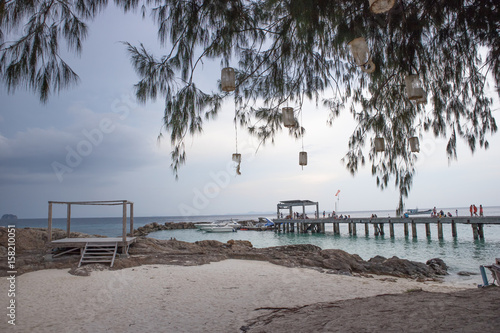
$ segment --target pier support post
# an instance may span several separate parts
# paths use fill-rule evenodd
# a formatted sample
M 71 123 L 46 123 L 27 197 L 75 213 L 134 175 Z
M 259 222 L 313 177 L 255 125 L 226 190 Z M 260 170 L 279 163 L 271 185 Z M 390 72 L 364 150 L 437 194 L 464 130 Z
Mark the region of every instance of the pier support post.
M 484 237 L 483 224 L 481 223 L 479 224 L 478 225 L 478 232 L 480 239 L 484 239 Z
M 352 224 L 350 221 L 348 224 L 348 230 L 350 235 L 352 235 L 353 231 L 352 228 Z
M 412 236 L 413 238 L 417 238 L 417 231 L 416 224 L 413 220 L 411 223 L 412 227 Z
M 473 238 L 475 240 L 479 239 L 478 238 L 478 235 L 477 224 L 473 223 L 475 224 L 472 224 Z
M 355 236 L 357 235 L 356 224 L 355 222 L 352 222 L 352 231 L 354 236 Z
M 384 235 L 384 224 L 382 223 L 374 223 L 374 235 L 376 236 L 380 235 Z
M 404 223 L 404 236 L 407 237 L 408 237 L 409 234 L 408 229 L 408 223 Z
M 476 224 L 478 223 L 473 223 L 472 226 L 473 232 L 473 236 L 474 240 L 480 239 L 484 239 L 484 234 L 483 225 L 482 223 Z
M 334 223 L 334 234 L 340 234 L 340 229 L 338 221 L 337 223 Z
M 442 222 L 438 221 L 437 223 L 438 235 L 438 239 L 443 239 L 443 226 Z
M 456 221 L 455 223 L 453 219 L 451 225 L 452 231 L 452 237 L 454 238 L 458 237 L 457 236 Z
M 431 237 L 430 223 L 425 223 L 426 235 L 426 237 Z
M 390 222 L 389 221 L 390 236 L 392 238 L 394 238 L 394 223 Z
M 369 224 L 367 223 L 365 223 L 365 235 L 368 236 L 369 236 Z

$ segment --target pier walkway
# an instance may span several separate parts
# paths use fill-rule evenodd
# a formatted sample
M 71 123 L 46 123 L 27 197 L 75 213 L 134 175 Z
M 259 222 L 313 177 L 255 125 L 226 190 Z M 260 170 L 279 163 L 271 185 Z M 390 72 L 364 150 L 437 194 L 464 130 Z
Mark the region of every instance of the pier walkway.
M 484 239 L 484 230 L 483 226 L 486 224 L 493 225 L 500 225 L 500 216 L 470 217 L 465 216 L 449 217 L 436 217 L 410 216 L 409 218 L 397 217 L 393 218 L 389 217 L 336 219 L 332 218 L 306 219 L 272 219 L 275 225 L 273 229 L 277 232 L 320 232 L 325 233 L 325 224 L 332 224 L 334 234 L 340 234 L 340 224 L 347 224 L 350 235 L 357 235 L 358 231 L 357 229 L 358 225 L 364 226 L 365 234 L 369 235 L 371 228 L 375 236 L 381 235 L 385 235 L 385 227 L 388 227 L 390 237 L 394 237 L 394 225 L 403 224 L 404 228 L 404 235 L 409 236 L 410 227 L 413 239 L 417 237 L 417 224 L 425 225 L 426 237 L 431 236 L 431 224 L 437 226 L 438 239 L 443 239 L 443 224 L 451 224 L 452 237 L 457 237 L 457 224 L 466 224 L 471 226 L 473 239 Z

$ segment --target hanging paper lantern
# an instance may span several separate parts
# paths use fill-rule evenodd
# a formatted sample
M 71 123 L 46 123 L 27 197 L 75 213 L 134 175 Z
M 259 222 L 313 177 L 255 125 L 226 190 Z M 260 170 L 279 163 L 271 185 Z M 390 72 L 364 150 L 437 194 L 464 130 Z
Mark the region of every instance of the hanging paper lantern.
M 307 165 L 307 152 L 301 151 L 303 152 L 299 152 L 299 165 L 303 166 Z
M 373 63 L 371 59 L 370 59 L 367 64 L 366 64 L 363 66 L 361 66 L 361 70 L 364 72 L 369 73 L 369 74 L 374 72 L 376 68 L 375 64 Z
M 374 139 L 375 151 L 376 152 L 381 152 L 385 151 L 385 142 L 384 138 L 382 138 L 378 137 Z
M 394 6 L 395 0 L 369 0 L 370 8 L 371 11 L 376 14 L 383 13 L 388 11 Z
M 349 45 L 351 49 L 351 53 L 354 59 L 355 63 L 359 66 L 363 66 L 367 64 L 370 60 L 370 56 L 368 46 L 366 41 L 364 37 L 358 37 L 347 44 Z
M 223 91 L 230 92 L 235 90 L 235 72 L 233 68 L 229 67 L 225 68 L 223 68 L 221 74 L 221 88 Z
M 424 90 L 423 95 L 421 98 L 416 99 L 416 103 L 419 104 L 427 104 L 427 94 Z
M 285 107 L 283 108 L 282 109 L 282 121 L 285 127 L 295 127 L 296 123 L 294 116 L 294 111 L 292 107 Z
M 422 87 L 419 77 L 416 74 L 406 75 L 405 81 L 407 93 L 410 100 L 418 100 L 423 98 L 426 93 Z
M 241 163 L 241 154 L 239 153 L 233 153 L 232 156 L 232 161 L 236 162 L 237 163 Z
M 412 137 L 409 139 L 410 147 L 412 152 L 420 152 L 419 141 L 418 137 Z

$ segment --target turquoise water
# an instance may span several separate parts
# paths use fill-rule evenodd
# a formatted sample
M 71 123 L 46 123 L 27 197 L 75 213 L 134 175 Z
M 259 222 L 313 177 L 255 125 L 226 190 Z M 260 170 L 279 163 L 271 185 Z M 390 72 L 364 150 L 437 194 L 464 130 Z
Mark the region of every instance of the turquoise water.
M 461 271 L 479 272 L 479 266 L 493 263 L 496 257 L 500 257 L 500 240 L 498 236 L 500 227 L 485 227 L 485 240 L 473 240 L 470 226 L 457 226 L 458 237 L 454 239 L 451 236 L 451 227 L 444 225 L 444 240 L 437 239 L 437 230 L 432 230 L 433 234 L 429 238 L 425 236 L 425 227 L 417 228 L 417 233 L 422 236 L 415 238 L 404 236 L 403 226 L 395 226 L 395 237 L 383 236 L 375 236 L 370 228 L 370 235 L 365 236 L 364 228 L 357 228 L 358 236 L 352 236 L 348 235 L 347 224 L 342 224 L 340 235 L 335 235 L 331 230 L 323 234 L 277 233 L 273 231 L 260 232 L 256 231 L 241 231 L 230 233 L 208 233 L 196 230 L 178 230 L 160 231 L 149 235 L 149 237 L 160 239 L 167 239 L 174 238 L 178 240 L 190 242 L 214 239 L 222 242 L 226 242 L 231 239 L 240 240 L 249 240 L 256 248 L 285 245 L 300 244 L 313 244 L 325 249 L 340 249 L 352 254 L 357 254 L 366 260 L 378 255 L 389 257 L 395 256 L 414 261 L 425 262 L 429 259 L 438 257 L 444 260 L 449 267 L 450 279 L 459 279 L 463 281 L 482 283 L 479 276 L 469 277 L 459 277 L 455 274 Z
M 494 226 L 488 225 L 484 226 L 485 240 L 473 240 L 471 227 L 467 225 L 457 225 L 457 238 L 451 238 L 451 225 L 443 224 L 444 240 L 437 239 L 437 228 L 435 224 L 431 224 L 431 237 L 426 237 L 424 225 L 417 225 L 417 238 L 405 237 L 403 231 L 403 225 L 395 225 L 395 237 L 390 239 L 387 225 L 385 230 L 386 236 L 373 236 L 373 228 L 369 229 L 370 234 L 366 237 L 363 225 L 357 224 L 357 236 L 349 236 L 347 224 L 341 224 L 340 235 L 333 235 L 332 224 L 327 224 L 326 234 L 320 234 L 276 233 L 272 231 L 261 232 L 253 231 L 240 231 L 232 233 L 208 233 L 196 230 L 176 230 L 162 231 L 150 234 L 149 238 L 166 239 L 175 238 L 182 241 L 193 242 L 203 240 L 215 240 L 226 242 L 231 239 L 250 241 L 257 248 L 295 244 L 313 244 L 325 249 L 340 249 L 350 253 L 360 255 L 363 259 L 367 260 L 377 255 L 388 257 L 397 256 L 405 259 L 422 262 L 438 257 L 444 260 L 449 267 L 450 276 L 446 279 L 455 282 L 461 282 L 469 284 L 478 284 L 482 283 L 480 276 L 462 277 L 455 274 L 460 271 L 479 272 L 479 266 L 493 263 L 496 258 L 500 258 L 500 225 Z M 99 234 L 107 236 L 120 236 L 122 229 L 122 218 L 72 218 L 71 230 L 92 234 Z M 134 217 L 134 228 L 153 222 L 209 222 L 231 218 L 238 220 L 256 220 L 258 216 L 266 216 L 273 219 L 275 214 L 260 214 L 257 215 L 173 217 Z M 32 227 L 47 227 L 47 218 L 43 219 L 22 219 L 15 221 L 0 221 L 1 226 L 15 224 L 17 228 Z M 500 216 L 500 207 L 485 207 L 485 216 Z M 66 218 L 58 218 L 53 220 L 53 228 L 66 229 Z M 344 212 L 352 217 L 368 217 L 374 212 Z M 395 216 L 393 211 L 376 211 L 378 217 Z M 469 215 L 468 208 L 458 208 L 459 215 Z M 443 211 L 455 213 L 456 208 L 450 208 Z

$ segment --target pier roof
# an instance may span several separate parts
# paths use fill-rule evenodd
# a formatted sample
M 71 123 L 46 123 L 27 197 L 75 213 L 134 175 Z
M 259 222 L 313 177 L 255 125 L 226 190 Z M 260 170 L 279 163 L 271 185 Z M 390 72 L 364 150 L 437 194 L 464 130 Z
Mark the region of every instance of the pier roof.
M 317 202 L 316 202 L 308 200 L 288 200 L 286 201 L 281 201 L 278 203 L 278 207 L 281 208 L 287 208 L 295 206 L 299 206 L 316 205 L 319 203 Z

